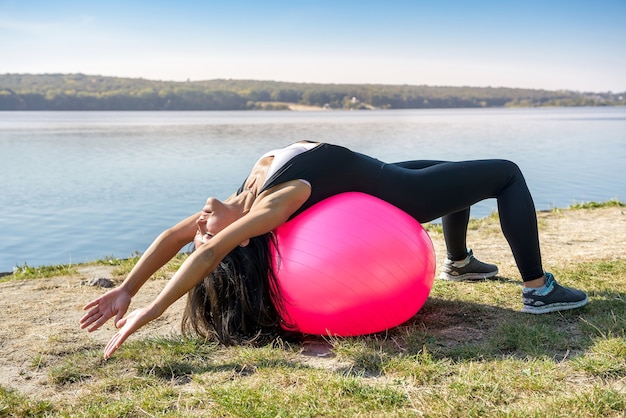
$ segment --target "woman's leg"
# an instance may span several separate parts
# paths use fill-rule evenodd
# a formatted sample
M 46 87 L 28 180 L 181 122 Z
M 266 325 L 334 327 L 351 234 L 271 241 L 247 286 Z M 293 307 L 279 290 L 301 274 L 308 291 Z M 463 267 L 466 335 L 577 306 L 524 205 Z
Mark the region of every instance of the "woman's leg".
M 539 314 L 582 307 L 588 302 L 587 295 L 582 291 L 561 286 L 557 283 L 552 274 L 543 272 L 539 245 L 535 207 L 522 173 L 515 164 L 505 160 L 484 160 L 457 163 L 415 164 L 407 163 L 385 166 L 380 178 L 380 197 L 401 208 L 422 222 L 442 216 L 456 222 L 452 229 L 458 234 L 460 226 L 467 223 L 461 215 L 470 205 L 487 198 L 496 198 L 503 232 L 512 250 L 516 262 L 526 286 L 522 292 L 523 312 Z
M 502 230 L 511 248 L 518 267 L 525 283 L 522 298 L 525 312 L 537 314 L 581 307 L 588 303 L 585 292 L 560 286 L 548 272 L 544 274 L 541 263 L 535 207 L 522 173 L 514 163 L 504 160 L 490 160 L 458 162 L 419 161 L 391 164 L 385 164 L 364 156 L 355 159 L 356 163 L 347 168 L 346 174 L 354 189 L 372 194 L 402 209 L 421 222 L 427 222 L 440 217 L 452 220 L 452 231 L 465 235 L 467 222 L 466 212 L 471 205 L 487 198 L 497 198 Z
M 407 162 L 387 165 L 382 171 L 379 186 L 379 196 L 409 213 L 421 222 L 427 222 L 439 217 L 450 216 L 453 225 L 450 234 L 459 234 L 459 225 L 466 224 L 466 211 L 471 205 L 488 198 L 496 198 L 503 232 L 511 248 L 522 277 L 526 281 L 536 279 L 543 276 L 534 204 L 522 173 L 514 163 L 504 160 L 481 160 L 479 161 L 454 162 Z

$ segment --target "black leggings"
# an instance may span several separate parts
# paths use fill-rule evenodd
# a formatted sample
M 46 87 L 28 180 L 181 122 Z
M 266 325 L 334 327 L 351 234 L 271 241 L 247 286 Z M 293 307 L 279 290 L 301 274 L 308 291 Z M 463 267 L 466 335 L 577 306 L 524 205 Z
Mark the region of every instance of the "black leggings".
M 452 260 L 459 260 L 466 257 L 466 237 L 471 205 L 488 198 L 496 198 L 501 226 L 504 234 L 510 246 L 521 275 L 524 281 L 532 280 L 541 277 L 543 273 L 537 227 L 536 213 L 533 201 L 522 173 L 516 164 L 506 160 L 480 160 L 459 162 L 427 161 L 408 161 L 384 165 L 378 183 L 379 188 L 376 194 L 381 198 L 403 209 L 420 222 L 428 222 L 441 216 L 448 256 Z
M 410 161 L 388 164 L 368 156 L 332 144 L 323 144 L 293 158 L 269 179 L 263 190 L 293 179 L 304 179 L 312 183 L 311 196 L 292 217 L 325 198 L 348 191 L 358 191 L 375 196 L 403 210 L 422 223 L 442 217 L 446 245 L 450 259 L 457 260 L 466 257 L 466 237 L 470 206 L 485 199 L 496 198 L 502 230 L 511 248 L 522 278 L 526 281 L 541 277 L 543 273 L 539 245 L 535 207 L 524 178 L 517 165 L 507 160 L 486 160 L 455 162 L 431 161 Z

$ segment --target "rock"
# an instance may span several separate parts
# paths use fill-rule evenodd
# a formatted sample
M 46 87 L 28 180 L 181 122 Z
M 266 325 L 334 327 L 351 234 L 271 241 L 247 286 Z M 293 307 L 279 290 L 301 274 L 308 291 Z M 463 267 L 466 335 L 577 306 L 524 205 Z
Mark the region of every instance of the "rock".
M 93 279 L 86 280 L 80 283 L 83 285 L 96 286 L 106 288 L 110 288 L 115 286 L 114 282 L 110 279 L 106 278 L 91 278 Z

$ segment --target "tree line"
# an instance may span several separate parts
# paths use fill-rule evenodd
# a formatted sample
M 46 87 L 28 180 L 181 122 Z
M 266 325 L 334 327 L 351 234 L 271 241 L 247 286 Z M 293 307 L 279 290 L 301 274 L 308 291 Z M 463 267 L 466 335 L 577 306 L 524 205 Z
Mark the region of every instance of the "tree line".
M 0 76 L 0 110 L 104 110 L 117 111 L 128 110 L 147 111 L 170 110 L 219 110 L 288 109 L 290 103 L 334 109 L 400 109 L 447 108 L 514 107 L 626 105 L 626 93 L 591 93 L 494 87 L 464 87 L 358 84 L 323 84 L 244 80 L 215 80 L 187 82 L 174 82 L 129 78 L 96 76 L 80 74 L 5 74 Z

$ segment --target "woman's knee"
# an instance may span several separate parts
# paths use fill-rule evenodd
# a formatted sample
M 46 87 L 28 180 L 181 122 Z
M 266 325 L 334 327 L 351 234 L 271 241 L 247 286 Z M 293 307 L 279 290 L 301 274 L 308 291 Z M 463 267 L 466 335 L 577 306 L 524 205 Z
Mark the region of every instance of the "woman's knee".
M 499 159 L 494 161 L 496 161 L 502 173 L 508 177 L 512 180 L 519 178 L 523 179 L 523 174 L 519 166 L 515 162 L 505 159 Z

